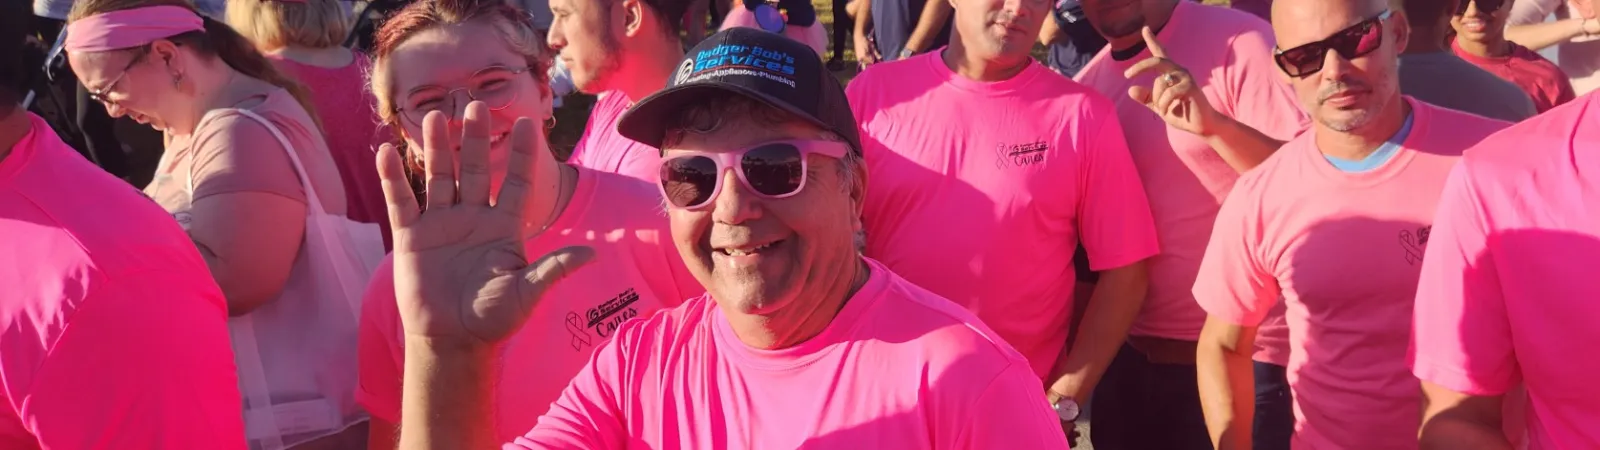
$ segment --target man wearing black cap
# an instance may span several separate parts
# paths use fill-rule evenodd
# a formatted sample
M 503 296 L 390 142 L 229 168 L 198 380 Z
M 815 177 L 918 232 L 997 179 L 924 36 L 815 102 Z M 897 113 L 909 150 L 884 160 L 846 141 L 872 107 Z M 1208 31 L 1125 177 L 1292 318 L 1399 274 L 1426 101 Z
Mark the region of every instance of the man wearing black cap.
M 674 241 L 691 273 L 709 292 L 677 308 L 622 325 L 532 430 L 506 449 L 608 449 L 632 447 L 676 449 L 892 448 L 897 449 L 1064 449 L 1068 447 L 1025 359 L 963 308 L 903 280 L 882 265 L 859 255 L 860 212 L 867 176 L 860 164 L 861 140 L 842 88 L 810 47 L 766 31 L 737 27 L 710 37 L 687 54 L 666 89 L 639 102 L 618 123 L 622 135 L 662 150 L 661 187 Z M 398 231 L 395 261 L 397 301 L 407 337 L 401 447 L 407 449 L 490 448 L 493 349 L 527 320 L 527 309 L 504 306 L 533 304 L 546 286 L 579 267 L 592 252 L 563 248 L 528 265 L 522 254 L 515 216 L 494 209 L 519 207 L 530 184 L 526 170 L 513 163 L 496 206 L 489 206 L 485 173 L 461 169 L 459 201 L 418 212 L 403 186 L 396 154 L 384 152 L 385 178 Z M 461 151 L 463 168 L 483 165 L 487 130 L 469 120 Z M 518 125 L 513 160 L 530 157 L 535 142 L 531 122 Z M 455 152 L 427 148 L 430 173 L 448 173 Z

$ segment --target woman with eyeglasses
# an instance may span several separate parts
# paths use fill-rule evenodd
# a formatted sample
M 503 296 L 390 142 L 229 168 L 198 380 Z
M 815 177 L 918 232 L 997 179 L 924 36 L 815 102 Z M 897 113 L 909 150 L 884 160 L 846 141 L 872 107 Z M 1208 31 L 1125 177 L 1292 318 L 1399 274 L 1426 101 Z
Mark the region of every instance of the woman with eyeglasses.
M 172 214 L 197 247 L 226 298 L 248 439 L 253 449 L 337 449 L 361 445 L 364 415 L 354 400 L 357 314 L 360 293 L 383 251 L 377 226 L 357 224 L 346 219 L 346 198 L 340 175 L 324 143 L 307 90 L 282 74 L 245 39 L 226 25 L 196 12 L 187 0 L 79 0 L 69 19 L 66 49 L 70 63 L 86 88 L 116 117 L 126 115 L 164 132 L 166 145 L 154 179 L 143 191 Z
M 384 201 L 376 171 L 375 146 L 389 139 L 387 130 L 380 130 L 370 93 L 365 88 L 365 78 L 370 69 L 368 56 L 342 46 L 350 27 L 347 8 L 338 0 L 230 0 L 227 5 L 227 23 L 249 40 L 281 70 L 306 86 L 313 95 L 314 112 L 322 121 L 324 138 L 343 181 L 350 218 L 358 222 L 378 224 L 389 243 L 389 234 Z
M 456 199 L 427 195 L 439 183 L 452 183 L 458 172 L 488 171 L 496 181 L 503 179 L 511 164 L 530 164 L 535 184 L 519 219 L 530 237 L 524 243 L 527 254 L 541 254 L 573 245 L 589 246 L 595 252 L 591 264 L 561 282 L 533 308 L 531 320 L 502 348 L 498 380 L 518 380 L 501 384 L 496 394 L 496 436 L 505 443 L 527 431 L 588 361 L 591 353 L 625 321 L 676 305 L 704 291 L 685 268 L 670 239 L 659 190 L 645 181 L 564 164 L 550 155 L 545 135 L 538 135 L 539 154 L 532 161 L 511 153 L 511 130 L 520 117 L 552 124 L 551 94 L 547 77 L 552 54 L 528 16 L 497 0 L 422 0 L 395 13 L 377 33 L 371 84 L 383 122 L 398 130 L 397 146 L 411 170 L 409 178 L 426 207 L 451 203 Z M 394 449 L 401 409 L 404 350 L 418 338 L 404 334 L 397 305 L 392 261 L 385 261 L 374 277 L 363 302 L 360 348 L 360 385 L 356 397 L 372 416 L 370 449 Z M 489 165 L 423 173 L 423 155 L 479 148 L 484 142 L 463 140 L 463 129 L 478 126 L 487 127 Z

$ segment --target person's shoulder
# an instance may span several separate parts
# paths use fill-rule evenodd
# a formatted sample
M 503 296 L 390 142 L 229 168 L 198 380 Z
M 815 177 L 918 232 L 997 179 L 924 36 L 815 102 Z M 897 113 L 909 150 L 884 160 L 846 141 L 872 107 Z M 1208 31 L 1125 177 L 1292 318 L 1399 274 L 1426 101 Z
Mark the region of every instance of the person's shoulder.
M 635 177 L 572 165 L 578 172 L 580 190 L 585 202 L 583 222 L 595 226 L 619 229 L 663 229 L 667 224 L 665 204 L 657 186 Z
M 1470 176 L 1476 179 L 1533 176 L 1542 170 L 1569 170 L 1578 148 L 1600 141 L 1600 127 L 1589 126 L 1600 122 L 1600 93 L 1592 93 L 1551 109 L 1540 115 L 1502 128 L 1471 146 L 1463 155 L 1462 164 Z
M 1192 29 L 1206 30 L 1221 36 L 1235 36 L 1247 34 L 1264 34 L 1268 40 L 1274 39 L 1270 23 L 1248 12 L 1228 7 L 1189 2 L 1179 2 L 1191 17 L 1185 17 L 1186 22 L 1191 19 L 1200 26 Z
M 1511 125 L 1507 121 L 1444 107 L 1407 97 L 1413 108 L 1414 120 L 1425 121 L 1426 135 L 1431 138 L 1427 143 L 1440 146 L 1440 150 L 1455 150 L 1448 153 L 1458 153 L 1479 142 L 1483 139 Z M 1518 93 L 1526 97 L 1519 89 Z
M 894 325 L 876 327 L 883 330 L 898 330 L 892 334 L 904 334 L 931 362 L 950 361 L 955 359 L 984 360 L 998 363 L 1007 361 L 1027 364 L 1026 359 L 970 311 L 943 297 L 902 278 L 883 265 L 873 262 L 874 276 L 886 276 L 887 281 L 878 303 L 873 309 L 879 313 L 874 320 Z
M 1243 197 L 1248 196 L 1259 198 L 1265 193 L 1272 190 L 1271 186 L 1287 178 L 1290 185 L 1302 183 L 1294 180 L 1300 176 L 1287 172 L 1294 172 L 1297 164 L 1309 152 L 1317 152 L 1314 136 L 1315 130 L 1307 130 L 1288 141 L 1254 168 L 1241 174 L 1228 195 L 1230 199 L 1236 195 Z

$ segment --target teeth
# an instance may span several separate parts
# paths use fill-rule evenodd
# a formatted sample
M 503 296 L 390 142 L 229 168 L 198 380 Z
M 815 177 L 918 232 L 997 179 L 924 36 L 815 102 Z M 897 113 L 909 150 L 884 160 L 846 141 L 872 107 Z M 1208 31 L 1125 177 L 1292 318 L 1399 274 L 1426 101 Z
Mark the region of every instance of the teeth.
M 731 248 L 721 250 L 726 254 L 733 256 L 741 256 L 753 253 L 771 246 L 771 243 L 744 250 Z

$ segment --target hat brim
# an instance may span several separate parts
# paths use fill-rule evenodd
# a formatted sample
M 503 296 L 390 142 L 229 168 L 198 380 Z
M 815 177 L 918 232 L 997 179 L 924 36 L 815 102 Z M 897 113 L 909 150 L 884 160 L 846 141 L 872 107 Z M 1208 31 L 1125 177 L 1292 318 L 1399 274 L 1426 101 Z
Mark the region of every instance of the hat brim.
M 826 130 L 833 128 L 807 112 L 792 105 L 755 90 L 741 86 L 717 83 L 699 83 L 670 87 L 649 96 L 637 103 L 620 118 L 616 130 L 624 137 L 661 150 L 669 119 L 678 115 L 688 106 L 703 101 L 711 94 L 721 92 L 738 94 L 768 106 L 788 113 Z

